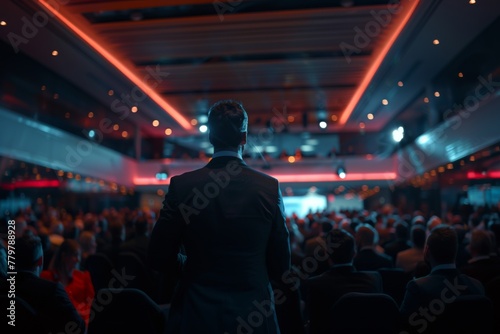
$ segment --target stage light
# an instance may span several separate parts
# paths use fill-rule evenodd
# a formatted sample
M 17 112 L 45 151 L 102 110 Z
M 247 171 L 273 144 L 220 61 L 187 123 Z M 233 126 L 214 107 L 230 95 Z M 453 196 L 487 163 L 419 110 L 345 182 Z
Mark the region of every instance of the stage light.
M 337 167 L 337 175 L 340 177 L 338 178 L 345 179 L 346 177 L 346 172 L 345 167 L 341 166 Z
M 200 132 L 203 133 L 207 132 L 208 128 L 207 126 L 203 124 L 203 125 L 200 126 L 199 129 Z
M 394 141 L 399 143 L 404 137 L 404 128 L 401 126 L 392 131 L 392 137 Z
M 164 167 L 157 173 L 156 174 L 156 179 L 160 181 L 164 181 L 168 179 L 169 173 L 167 168 L 165 167 Z

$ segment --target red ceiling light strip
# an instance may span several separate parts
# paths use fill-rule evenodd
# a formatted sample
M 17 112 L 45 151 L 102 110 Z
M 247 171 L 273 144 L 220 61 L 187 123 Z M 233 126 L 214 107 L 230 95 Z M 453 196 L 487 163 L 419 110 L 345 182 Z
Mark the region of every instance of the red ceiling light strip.
M 296 174 L 287 174 L 271 175 L 276 178 L 281 182 L 292 183 L 315 182 L 327 182 L 340 181 L 344 182 L 349 181 L 380 180 L 395 180 L 397 176 L 396 173 L 390 172 L 386 172 L 384 173 L 347 173 L 346 178 L 342 179 L 334 174 L 306 174 L 302 175 Z M 164 181 L 160 181 L 153 177 L 137 177 L 133 180 L 135 186 L 162 185 L 168 185 L 170 180 Z
M 67 18 L 58 10 L 54 9 L 46 0 L 39 0 L 39 3 L 62 22 L 77 35 L 91 46 L 130 80 L 163 109 L 186 130 L 193 130 L 192 126 L 189 121 L 182 116 L 177 110 L 168 103 L 144 81 L 142 80 L 122 62 L 82 30 L 79 28 Z
M 59 180 L 24 180 L 22 181 L 18 181 L 11 183 L 7 184 L 3 184 L 0 186 L 2 189 L 11 190 L 22 188 L 56 188 L 61 186 L 61 184 Z
M 467 173 L 467 179 L 496 179 L 500 178 L 500 171 L 491 171 L 483 173 L 471 171 L 470 171 L 468 172 Z
M 402 6 L 410 6 L 404 14 L 404 16 L 396 26 L 378 54 L 370 66 L 363 79 L 346 107 L 342 113 L 339 122 L 340 125 L 344 125 L 348 120 L 374 76 L 389 51 L 405 26 L 413 14 L 420 0 L 413 0 L 408 5 L 408 1 L 401 2 Z

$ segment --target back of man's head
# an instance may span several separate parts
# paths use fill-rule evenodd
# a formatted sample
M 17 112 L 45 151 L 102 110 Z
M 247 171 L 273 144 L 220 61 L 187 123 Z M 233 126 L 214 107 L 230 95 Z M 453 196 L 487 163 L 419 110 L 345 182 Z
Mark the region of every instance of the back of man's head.
M 379 239 L 378 233 L 375 228 L 368 224 L 360 224 L 356 229 L 356 244 L 357 242 L 359 248 L 371 246 L 375 246 L 378 243 Z
M 481 230 L 474 230 L 472 233 L 469 248 L 470 246 L 470 251 L 472 256 L 489 256 L 493 249 L 492 245 L 492 241 L 488 231 Z
M 241 103 L 231 100 L 223 100 L 215 103 L 210 109 L 208 115 L 209 140 L 213 144 L 215 148 L 237 148 L 242 142 L 247 131 L 248 123 L 248 117 L 246 112 Z
M 455 230 L 451 227 L 443 224 L 435 227 L 431 232 L 427 239 L 426 245 L 427 247 L 428 256 L 430 256 L 431 265 L 448 264 L 455 263 L 457 253 L 458 245 L 457 235 Z
M 34 273 L 39 274 L 36 270 L 37 268 L 41 268 L 43 264 L 43 253 L 41 241 L 39 237 L 31 235 L 27 235 L 16 239 L 16 269 L 19 271 L 29 271 Z
M 412 244 L 414 248 L 423 249 L 425 245 L 426 237 L 426 230 L 424 226 L 419 224 L 412 226 L 411 231 L 411 238 Z
M 355 254 L 355 241 L 352 235 L 348 232 L 344 230 L 340 229 L 334 229 L 328 233 L 327 239 L 330 238 L 329 242 L 332 246 L 332 252 L 330 256 L 333 264 L 342 264 L 351 262 Z
M 408 240 L 409 230 L 408 224 L 404 221 L 398 221 L 395 225 L 395 232 L 397 239 L 404 240 Z

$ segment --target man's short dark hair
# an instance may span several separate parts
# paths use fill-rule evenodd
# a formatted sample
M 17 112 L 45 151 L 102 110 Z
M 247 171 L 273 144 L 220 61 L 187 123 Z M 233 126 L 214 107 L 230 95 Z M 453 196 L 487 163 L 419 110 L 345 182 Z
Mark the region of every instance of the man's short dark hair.
M 415 224 L 411 229 L 411 239 L 412 243 L 415 248 L 423 249 L 425 245 L 426 237 L 426 229 L 423 225 L 419 224 Z
M 442 224 L 435 227 L 427 239 L 428 250 L 433 259 L 439 264 L 455 263 L 458 247 L 458 240 L 456 231 L 452 227 Z
M 332 245 L 332 252 L 330 256 L 331 259 L 334 264 L 340 264 L 347 263 L 351 262 L 355 254 L 355 241 L 353 236 L 348 232 L 344 230 L 340 229 L 333 229 L 327 236 L 328 243 Z
M 215 103 L 210 109 L 208 113 L 208 127 L 210 131 L 209 138 L 214 147 L 224 147 L 233 148 L 238 147 L 242 140 L 242 133 L 247 132 L 248 122 L 248 117 L 246 112 L 241 103 L 231 100 L 223 100 Z
M 43 257 L 43 253 L 41 241 L 38 236 L 30 235 L 29 234 L 22 237 L 16 239 L 16 270 L 25 270 L 29 271 L 35 269 L 38 260 Z

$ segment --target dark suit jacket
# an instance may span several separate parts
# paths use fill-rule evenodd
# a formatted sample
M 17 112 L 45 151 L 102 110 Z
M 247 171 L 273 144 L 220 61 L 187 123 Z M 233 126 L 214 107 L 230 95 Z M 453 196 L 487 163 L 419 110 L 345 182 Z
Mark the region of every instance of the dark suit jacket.
M 381 293 L 383 288 L 382 283 L 382 278 L 378 272 L 362 272 L 358 271 L 352 266 L 344 266 L 340 267 L 333 267 L 321 275 L 311 278 L 306 281 L 306 289 L 307 293 L 306 300 L 306 304 L 310 322 L 310 334 L 323 333 L 328 328 L 327 324 L 331 317 L 329 311 L 338 299 L 349 292 Z
M 468 263 L 459 270 L 464 274 L 474 278 L 478 280 L 485 285 L 487 283 L 496 277 L 500 276 L 500 263 L 497 262 L 496 259 L 490 257 L 490 258 L 486 259 L 482 259 L 471 263 Z
M 372 249 L 364 249 L 359 251 L 354 258 L 353 263 L 356 269 L 362 271 L 375 271 L 381 268 L 393 268 L 393 261 L 391 257 L 387 255 L 378 253 Z
M 413 313 L 419 311 L 419 307 L 423 307 L 429 309 L 431 302 L 438 300 L 445 304 L 453 301 L 457 296 L 475 294 L 484 295 L 484 288 L 480 282 L 459 272 L 457 269 L 443 269 L 432 272 L 428 275 L 420 278 L 409 281 L 407 285 L 405 296 L 400 308 L 401 313 L 405 318 L 409 320 L 411 325 L 411 321 L 418 322 L 421 317 L 410 319 Z
M 151 237 L 148 253 L 148 261 L 155 270 L 171 272 L 177 267 L 179 247 L 183 244 L 187 258 L 178 289 L 173 297 L 168 326 L 170 333 L 232 333 L 236 332 L 279 333 L 273 302 L 273 297 L 270 281 L 281 282 L 283 273 L 290 269 L 290 252 L 288 231 L 285 224 L 284 207 L 277 180 L 250 168 L 240 159 L 229 157 L 214 158 L 203 168 L 171 178 L 168 193 Z
M 73 305 L 70 300 L 64 288 L 61 284 L 42 279 L 30 273 L 22 272 L 18 272 L 16 278 L 16 295 L 21 298 L 29 304 L 37 314 L 37 319 L 40 327 L 39 333 L 64 333 L 67 331 L 66 327 L 75 329 L 70 330 L 78 333 L 78 327 L 81 334 L 85 333 L 85 324 Z M 17 319 L 17 321 L 22 321 L 22 319 Z

